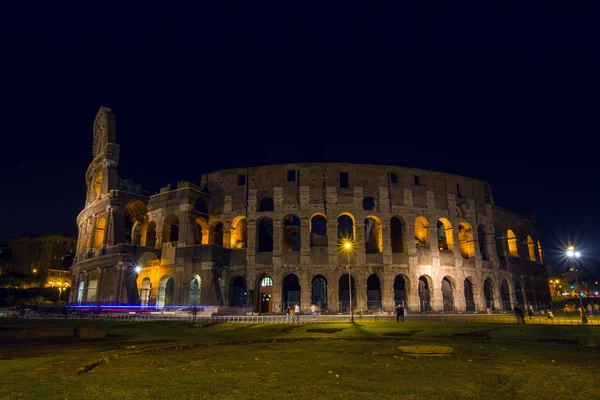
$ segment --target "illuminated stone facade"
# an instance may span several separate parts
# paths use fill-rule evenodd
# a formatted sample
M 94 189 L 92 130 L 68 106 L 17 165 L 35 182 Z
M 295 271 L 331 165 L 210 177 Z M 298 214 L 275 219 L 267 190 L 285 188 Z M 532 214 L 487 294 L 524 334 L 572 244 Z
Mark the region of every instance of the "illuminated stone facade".
M 287 305 L 299 303 L 305 311 L 315 302 L 323 312 L 335 313 L 349 309 L 349 270 L 353 282 L 352 299 L 357 312 L 393 311 L 395 304 L 404 303 L 410 311 L 485 312 L 487 308 L 506 311 L 518 303 L 531 303 L 537 308 L 549 303 L 548 275 L 542 261 L 542 251 L 533 222 L 495 205 L 487 182 L 443 173 L 403 167 L 329 163 L 291 164 L 224 170 L 203 175 L 198 185 L 181 181 L 174 187 L 167 186 L 149 197 L 133 183 L 118 179 L 119 148 L 115 139 L 114 115 L 102 107 L 94 123 L 94 157 L 86 175 L 88 191 L 85 209 L 78 215 L 79 237 L 76 260 L 71 270 L 73 283 L 71 298 L 83 303 L 97 302 L 139 304 L 151 307 L 213 305 L 234 310 L 281 312 Z M 353 251 L 346 253 L 339 246 L 343 239 L 351 242 Z

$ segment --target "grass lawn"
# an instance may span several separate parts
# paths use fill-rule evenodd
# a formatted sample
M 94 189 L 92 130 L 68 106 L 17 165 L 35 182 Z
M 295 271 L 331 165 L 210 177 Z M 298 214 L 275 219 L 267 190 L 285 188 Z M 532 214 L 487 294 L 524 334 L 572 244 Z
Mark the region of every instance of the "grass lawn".
M 600 397 L 600 381 L 597 377 L 600 360 L 600 348 L 581 348 L 577 342 L 595 340 L 600 346 L 600 328 L 587 326 L 542 326 L 486 324 L 388 323 L 289 325 L 214 324 L 170 322 L 119 323 L 100 321 L 68 321 L 67 324 L 107 326 L 110 336 L 103 340 L 84 340 L 72 338 L 5 342 L 0 344 L 0 375 L 4 378 L 0 390 L 0 399 L 327 399 L 337 398 L 360 399 L 591 399 Z M 453 346 L 456 355 L 450 357 L 418 358 L 403 355 L 396 349 L 400 345 L 431 345 Z M 64 321 L 29 321 L 0 321 L 0 327 L 8 325 L 63 325 Z M 84 373 L 76 373 L 94 360 L 102 360 L 102 364 Z

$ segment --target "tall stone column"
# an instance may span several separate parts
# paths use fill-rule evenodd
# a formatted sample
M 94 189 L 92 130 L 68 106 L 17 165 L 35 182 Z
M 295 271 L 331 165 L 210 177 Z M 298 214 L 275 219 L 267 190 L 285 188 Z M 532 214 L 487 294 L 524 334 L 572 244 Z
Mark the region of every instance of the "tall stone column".
M 97 303 L 100 304 L 102 303 L 102 288 L 103 282 L 104 268 L 97 268 L 98 274 L 98 276 L 96 294 Z
M 82 302 L 86 303 L 88 302 L 89 282 L 89 271 L 85 271 L 84 274 L 84 292 Z
M 179 266 L 176 267 L 176 271 L 175 286 L 176 286 L 174 303 L 177 305 L 181 305 L 183 304 L 185 295 L 183 293 L 184 286 L 183 281 L 183 267 Z
M 310 278 L 310 275 L 308 271 L 305 271 L 300 274 L 299 278 L 301 290 L 301 309 L 307 312 L 310 308 L 312 290 Z
M 383 264 L 387 266 L 392 265 L 392 254 L 391 233 L 390 220 L 383 220 L 382 222 L 383 256 Z
M 340 313 L 339 294 L 339 277 L 340 279 L 339 273 L 332 271 L 329 277 L 327 284 L 327 288 L 328 308 L 329 313 Z
M 354 252 L 356 259 L 356 264 L 360 266 L 366 265 L 365 239 L 365 227 L 364 220 L 358 220 L 358 218 L 355 222 L 355 235 Z
M 337 217 L 331 217 L 327 219 L 328 252 L 329 265 L 339 265 L 338 258 L 338 249 L 337 226 Z
M 300 261 L 301 265 L 307 265 L 311 264 L 311 258 L 310 237 L 311 233 L 310 232 L 310 220 L 305 218 L 301 220 L 301 238 Z
M 126 267 L 122 262 L 119 262 L 117 266 L 118 275 L 117 278 L 117 296 L 116 300 L 117 304 L 122 304 L 122 295 L 124 284 L 123 280 Z

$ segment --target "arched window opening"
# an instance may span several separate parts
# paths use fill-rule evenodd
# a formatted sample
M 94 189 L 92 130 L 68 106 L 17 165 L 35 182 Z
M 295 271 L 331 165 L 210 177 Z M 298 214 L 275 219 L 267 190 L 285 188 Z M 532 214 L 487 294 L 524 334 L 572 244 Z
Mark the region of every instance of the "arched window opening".
M 94 184 L 94 191 L 95 197 L 96 197 L 100 195 L 102 190 L 103 176 L 102 170 L 98 170 L 95 177 Z
M 503 310 L 508 311 L 512 310 L 510 298 L 508 282 L 504 279 L 501 284 L 501 298 Z
M 408 303 L 407 302 L 408 295 L 406 290 L 407 286 L 407 282 L 405 278 L 401 275 L 397 275 L 394 280 L 394 298 L 395 306 L 401 305 L 406 308 Z
M 461 254 L 463 258 L 467 259 L 471 258 L 475 255 L 473 235 L 472 226 L 468 223 L 463 221 L 459 225 L 458 235 L 459 239 L 459 245 Z
M 350 291 L 351 289 L 352 303 L 353 310 L 356 306 L 356 288 L 354 276 L 353 275 L 350 281 L 348 274 L 345 274 L 340 277 L 338 284 L 339 292 L 340 311 L 343 313 L 349 313 L 350 307 Z
M 265 275 L 260 281 L 260 287 L 258 295 L 259 295 L 258 301 L 259 307 L 259 312 L 264 313 L 269 313 L 273 311 L 272 304 L 273 285 L 273 281 L 271 277 Z
M 77 297 L 77 301 L 80 305 L 83 301 L 84 289 L 85 285 L 84 281 L 81 281 L 79 284 L 78 288 Z
M 201 217 L 197 217 L 196 220 L 196 227 L 198 235 L 196 244 L 209 244 L 209 233 L 208 224 L 205 219 Z
M 168 276 L 163 276 L 159 282 L 159 286 L 158 291 L 156 307 L 159 309 L 165 308 L 173 306 L 175 289 L 174 290 L 175 285 L 173 277 Z
M 142 307 L 146 307 L 150 304 L 151 296 L 151 291 L 152 287 L 150 278 L 146 277 L 142 281 L 140 292 L 140 299 L 141 305 Z
M 354 220 L 350 215 L 346 214 L 341 214 L 337 219 L 337 227 L 338 241 L 343 242 L 341 241 L 348 240 L 354 242 L 355 238 L 354 231 L 355 227 L 354 226 Z
M 189 305 L 191 306 L 195 306 L 199 305 L 201 290 L 201 279 L 199 275 L 195 275 L 190 282 Z
M 204 199 L 201 195 L 197 200 L 196 199 L 194 210 L 200 213 L 208 214 L 208 208 Z
M 172 242 L 177 242 L 179 237 L 179 220 L 177 216 L 173 215 L 170 215 L 165 218 L 163 225 L 163 230 L 162 241 L 163 243 Z
M 140 245 L 142 231 L 141 230 L 141 226 L 144 221 L 144 216 L 147 212 L 147 207 L 141 200 L 132 200 L 127 203 L 124 208 L 125 222 L 125 243 L 130 243 L 136 245 Z
M 421 312 L 425 312 L 432 311 L 431 304 L 430 286 L 427 277 L 421 276 L 418 283 L 418 291 L 420 302 L 420 308 Z
M 259 203 L 258 212 L 269 212 L 274 211 L 274 203 L 273 198 L 269 197 L 262 198 Z
M 142 231 L 142 223 L 140 222 L 135 222 L 132 229 L 131 239 L 131 243 L 134 245 L 141 245 Z
M 247 248 L 247 222 L 245 218 L 241 218 L 234 226 L 231 235 L 231 248 Z
M 328 247 L 327 226 L 327 222 L 325 217 L 321 215 L 315 215 L 310 219 L 311 232 L 310 243 L 311 247 Z
M 300 218 L 291 214 L 289 214 L 284 217 L 283 224 L 283 233 L 282 238 L 283 242 L 282 247 L 282 251 L 287 252 L 293 252 L 300 251 L 301 247 L 301 235 Z
M 473 286 L 472 282 L 470 278 L 466 278 L 464 281 L 464 292 L 466 304 L 466 311 L 476 311 L 474 297 Z
M 494 304 L 494 299 L 491 280 L 487 279 L 484 282 L 484 295 L 486 303 L 486 308 L 487 308 L 493 311 L 495 309 Z
M 426 248 L 430 248 L 430 233 L 429 224 L 426 218 L 422 216 L 420 216 L 415 219 L 415 224 L 414 228 L 415 232 L 415 242 L 417 247 Z
M 257 221 L 257 252 L 273 252 L 273 221 L 269 218 L 262 218 Z
M 372 217 L 367 217 L 364 222 L 365 238 L 365 250 L 366 254 L 372 254 L 381 253 L 383 250 L 383 246 L 381 222 L 377 219 Z
M 147 229 L 146 230 L 146 235 L 145 246 L 148 247 L 154 248 L 156 245 L 156 223 L 152 220 L 148 225 Z
M 212 244 L 217 245 L 222 247 L 223 245 L 223 223 L 219 222 L 214 225 L 212 232 Z
M 530 261 L 536 262 L 535 245 L 535 244 L 531 236 L 527 236 L 527 242 L 529 257 Z
M 289 274 L 284 278 L 282 285 L 282 309 L 285 309 L 289 306 L 293 307 L 296 305 L 300 305 L 301 293 L 301 289 L 298 277 L 293 274 Z
M 318 275 L 313 278 L 312 283 L 312 287 L 311 302 L 317 306 L 321 310 L 326 310 L 328 302 L 327 299 L 327 281 L 322 275 Z
M 245 307 L 247 304 L 247 285 L 246 280 L 243 276 L 238 276 L 233 280 L 231 285 L 229 302 L 230 306 L 235 307 Z
M 375 274 L 371 274 L 367 280 L 367 307 L 369 311 L 377 312 L 382 311 L 382 307 L 381 290 L 380 281 L 379 277 Z
M 437 234 L 438 246 L 439 250 L 451 250 L 453 247 L 453 236 L 452 227 L 449 220 L 442 218 L 437 221 Z
M 105 237 L 106 219 L 103 217 L 97 220 L 94 237 L 94 246 L 93 244 L 94 249 L 97 249 L 103 246 Z
M 397 217 L 393 217 L 390 222 L 391 240 L 392 253 L 406 253 L 406 247 L 404 237 L 404 223 Z
M 443 308 L 444 312 L 450 312 L 454 311 L 454 298 L 452 285 L 450 281 L 447 277 L 444 277 L 442 281 L 442 290 Z
M 368 196 L 363 198 L 363 210 L 368 211 L 370 211 L 375 210 L 376 206 L 376 204 L 375 200 L 372 196 Z
M 517 239 L 515 234 L 510 228 L 507 232 L 507 241 L 508 245 L 509 253 L 511 257 L 518 257 L 518 254 Z
M 517 305 L 521 306 L 519 307 L 524 307 L 525 305 L 524 299 L 522 286 L 519 280 L 518 282 L 518 279 L 515 283 L 515 294 Z
M 478 228 L 478 241 L 480 253 L 483 260 L 489 260 L 489 256 L 487 250 L 487 242 L 486 244 L 487 239 L 486 238 L 487 236 L 484 228 L 481 224 Z

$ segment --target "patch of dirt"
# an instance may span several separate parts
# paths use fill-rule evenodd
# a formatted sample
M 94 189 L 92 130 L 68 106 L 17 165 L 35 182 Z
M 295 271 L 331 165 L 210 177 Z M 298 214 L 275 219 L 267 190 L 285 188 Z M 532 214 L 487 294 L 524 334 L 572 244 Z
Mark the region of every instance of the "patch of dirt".
M 383 333 L 382 336 L 387 337 L 411 337 L 411 336 L 420 331 L 403 331 L 399 332 L 391 332 Z
M 314 333 L 321 333 L 330 334 L 338 332 L 348 328 L 313 328 L 311 329 L 307 329 L 306 333 L 307 332 Z
M 291 326 L 286 326 L 274 328 L 271 328 L 269 331 L 271 332 L 282 333 L 290 331 L 301 327 L 300 325 L 289 325 Z
M 455 355 L 453 347 L 444 346 L 440 346 L 425 345 L 421 346 L 399 346 L 398 349 L 401 353 L 408 356 L 419 357 L 438 357 L 451 356 Z

